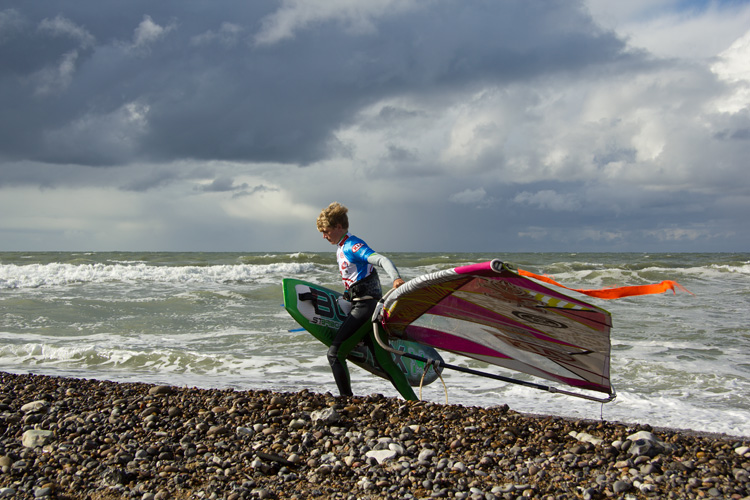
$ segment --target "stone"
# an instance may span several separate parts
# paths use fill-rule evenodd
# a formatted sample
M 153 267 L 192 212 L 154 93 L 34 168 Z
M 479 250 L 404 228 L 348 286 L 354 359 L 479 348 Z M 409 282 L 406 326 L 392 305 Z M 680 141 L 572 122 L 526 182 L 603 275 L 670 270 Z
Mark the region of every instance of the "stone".
M 654 441 L 648 425 L 638 424 L 647 434 L 635 433 L 625 424 L 527 415 L 504 409 L 403 401 L 382 396 L 356 396 L 343 401 L 333 396 L 305 391 L 281 395 L 265 390 L 236 391 L 174 387 L 164 399 L 149 393 L 151 385 L 0 373 L 0 451 L 0 498 L 126 498 L 134 500 L 157 500 L 181 497 L 202 500 L 235 500 L 265 497 L 274 499 L 373 498 L 456 498 L 472 500 L 586 498 L 593 500 L 628 498 L 683 498 L 691 488 L 696 498 L 744 499 L 750 485 L 749 440 L 664 429 Z M 35 449 L 21 447 L 23 432 L 36 427 L 53 431 L 49 443 Z M 52 401 L 46 411 L 22 412 L 15 406 L 28 401 Z M 669 451 L 653 458 L 638 449 L 641 438 Z M 323 420 L 340 412 L 340 423 L 325 424 Z M 386 417 L 375 422 L 370 416 L 378 408 Z M 587 435 L 604 440 L 597 445 Z M 227 428 L 231 434 L 215 432 Z
M 373 458 L 380 464 L 384 463 L 385 461 L 394 459 L 397 457 L 397 453 L 392 450 L 388 449 L 386 450 L 373 450 L 369 451 L 365 454 L 366 458 Z
M 657 492 L 657 488 L 655 484 L 651 483 L 643 483 L 639 486 L 639 490 L 643 493 L 647 495 L 649 495 L 653 494 Z
M 24 432 L 22 436 L 22 443 L 24 447 L 31 448 L 41 447 L 47 444 L 53 436 L 53 432 L 49 430 L 40 430 L 32 429 Z
M 209 436 L 214 436 L 214 435 L 218 436 L 223 435 L 231 433 L 230 432 L 228 428 L 224 426 L 212 426 L 208 429 L 207 434 Z
M 381 405 L 379 405 L 375 407 L 375 408 L 370 414 L 370 418 L 376 421 L 384 419 L 385 415 L 385 413 L 382 409 Z
M 25 413 L 33 413 L 46 411 L 48 405 L 45 401 L 41 400 L 39 401 L 35 401 L 25 404 L 21 407 L 21 411 Z
M 655 465 L 651 464 L 645 464 L 640 467 L 640 473 L 645 476 L 652 475 L 650 474 L 658 473 L 658 469 Z
M 53 492 L 53 488 L 49 487 L 44 487 L 40 488 L 36 488 L 34 491 L 34 497 L 37 498 L 45 498 L 51 496 Z
M 735 480 L 745 483 L 750 481 L 750 471 L 749 471 L 745 469 L 736 468 L 732 471 L 733 477 L 734 475 Z
M 620 480 L 617 480 L 612 486 L 614 494 L 618 494 L 626 492 L 631 489 L 632 485 L 628 482 Z
M 647 456 L 652 458 L 661 453 L 664 453 L 672 447 L 661 440 L 653 434 L 647 431 L 640 431 L 627 437 L 627 439 L 632 443 L 626 452 L 632 456 Z
M 580 432 L 572 431 L 568 433 L 571 436 L 582 442 L 587 442 L 596 445 L 603 443 L 603 439 L 594 436 L 590 434 L 585 432 Z
M 403 446 L 397 443 L 389 443 L 387 448 L 395 452 L 399 456 L 401 456 L 405 454 L 405 450 Z
M 326 409 L 314 411 L 310 415 L 313 422 L 326 423 L 326 424 L 335 423 L 339 421 L 341 417 L 339 413 L 335 409 L 331 408 L 326 408 Z
M 148 392 L 151 395 L 168 395 L 172 393 L 173 389 L 171 386 L 161 385 L 159 386 L 155 386 L 150 388 Z
M 306 423 L 304 420 L 300 419 L 292 419 L 290 422 L 289 427 L 296 430 L 301 429 L 305 427 Z

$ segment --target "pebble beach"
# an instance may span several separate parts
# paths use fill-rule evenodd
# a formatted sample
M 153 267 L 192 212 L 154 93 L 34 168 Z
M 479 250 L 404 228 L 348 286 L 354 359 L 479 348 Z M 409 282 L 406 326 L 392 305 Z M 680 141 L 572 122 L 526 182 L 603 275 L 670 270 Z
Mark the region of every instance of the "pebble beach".
M 405 401 L 376 394 L 343 398 L 303 390 L 297 393 L 203 389 L 22 374 L 0 373 L 0 498 L 100 499 L 133 498 L 141 500 L 187 499 L 316 498 L 369 499 L 436 498 L 479 499 L 717 498 L 742 499 L 750 496 L 750 438 L 703 434 L 682 430 L 653 429 L 649 425 L 564 419 L 560 417 L 520 414 L 510 404 L 488 408 Z

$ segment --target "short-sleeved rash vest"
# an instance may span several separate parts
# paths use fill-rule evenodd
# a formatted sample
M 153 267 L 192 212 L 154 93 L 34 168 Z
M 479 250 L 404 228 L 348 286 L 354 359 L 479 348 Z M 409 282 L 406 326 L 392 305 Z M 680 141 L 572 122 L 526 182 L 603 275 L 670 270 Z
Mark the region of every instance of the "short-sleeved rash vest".
M 348 289 L 357 282 L 369 276 L 373 270 L 373 265 L 368 262 L 367 258 L 375 252 L 361 239 L 348 232 L 345 237 L 339 242 L 336 255 L 340 273 L 346 289 Z

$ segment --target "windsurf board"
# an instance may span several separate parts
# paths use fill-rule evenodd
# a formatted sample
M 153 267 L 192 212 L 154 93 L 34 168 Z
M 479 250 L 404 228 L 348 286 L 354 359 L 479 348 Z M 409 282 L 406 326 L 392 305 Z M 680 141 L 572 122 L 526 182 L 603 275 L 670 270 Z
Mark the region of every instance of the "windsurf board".
M 325 345 L 329 347 L 339 327 L 347 315 L 339 304 L 340 293 L 317 284 L 286 277 L 283 281 L 284 306 L 289 313 L 302 327 Z M 435 365 L 431 366 L 425 374 L 425 362 L 391 354 L 395 362 L 403 372 L 411 386 L 428 385 L 437 379 L 439 375 Z M 361 342 L 349 355 L 346 359 L 367 371 L 383 378 L 387 379 L 386 374 L 379 368 L 369 347 Z M 443 362 L 442 358 L 434 348 L 414 342 L 390 338 L 389 343 L 395 349 L 427 359 Z M 362 328 L 372 329 L 372 324 L 368 321 Z

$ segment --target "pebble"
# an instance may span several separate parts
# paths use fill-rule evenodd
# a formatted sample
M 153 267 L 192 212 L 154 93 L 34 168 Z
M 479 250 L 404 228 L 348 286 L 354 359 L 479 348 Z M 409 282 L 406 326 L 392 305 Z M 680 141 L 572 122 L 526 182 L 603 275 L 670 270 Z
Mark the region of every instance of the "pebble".
M 370 458 L 376 459 L 377 463 L 381 464 L 386 461 L 396 458 L 397 454 L 395 451 L 388 449 L 390 450 L 373 450 L 366 452 L 365 457 Z
M 37 488 L 34 492 L 34 497 L 37 498 L 43 498 L 51 496 L 54 490 L 50 487 L 44 487 L 42 488 Z
M 31 448 L 41 447 L 48 443 L 53 436 L 53 432 L 49 430 L 45 430 L 29 429 L 23 433 L 22 438 L 22 443 L 24 447 Z
M 425 461 L 429 462 L 435 455 L 436 457 L 436 451 L 432 449 L 428 448 L 423 448 L 425 449 L 422 449 L 418 456 L 418 461 Z
M 651 426 L 523 415 L 505 405 L 489 408 L 406 401 L 376 395 L 338 398 L 305 390 L 295 393 L 199 389 L 0 373 L 0 480 L 0 498 L 45 499 L 133 498 L 137 500 L 166 500 L 171 498 L 240 499 L 404 498 L 409 499 L 446 498 L 481 500 L 503 499 L 704 498 L 746 499 L 750 494 L 750 439 L 672 430 L 654 430 Z
M 628 482 L 627 481 L 617 480 L 619 481 L 615 481 L 612 488 L 615 494 L 618 494 L 623 493 L 631 489 L 632 485 Z
M 603 439 L 594 436 L 590 434 L 585 432 L 580 432 L 572 431 L 568 434 L 581 442 L 588 442 L 597 445 L 601 444 L 603 441 Z
M 20 408 L 21 412 L 26 413 L 32 413 L 44 411 L 47 407 L 47 403 L 44 401 L 35 401 L 25 404 Z

